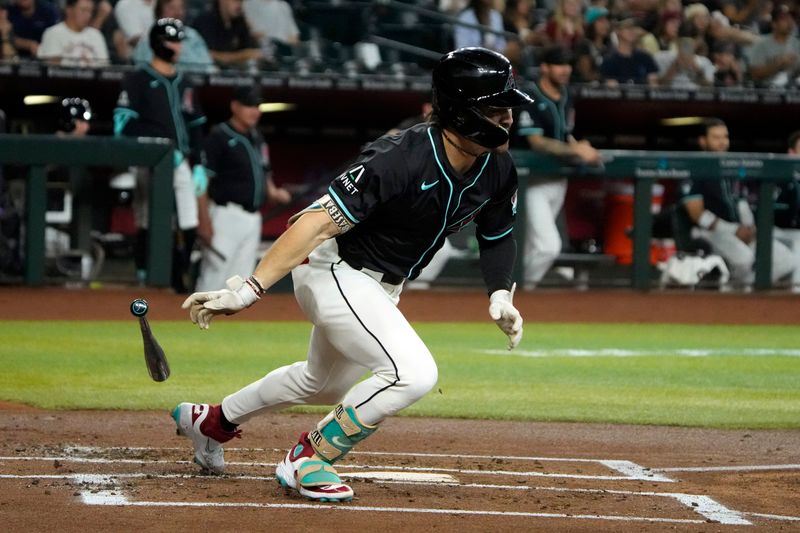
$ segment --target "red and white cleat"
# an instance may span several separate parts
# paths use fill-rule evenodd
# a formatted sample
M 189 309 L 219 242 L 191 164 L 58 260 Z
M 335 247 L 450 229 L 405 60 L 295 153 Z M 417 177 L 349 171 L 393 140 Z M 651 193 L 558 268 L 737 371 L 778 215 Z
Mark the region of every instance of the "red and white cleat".
M 299 441 L 288 453 L 284 460 L 277 465 L 276 472 L 276 477 L 281 486 L 294 489 L 307 498 L 322 502 L 339 502 L 352 500 L 354 493 L 351 487 L 342 483 L 338 474 L 331 464 L 321 459 L 315 452 L 308 438 L 308 433 L 304 432 L 300 437 Z
M 241 435 L 241 430 L 229 431 L 224 430 L 221 425 L 221 409 L 220 405 L 194 404 L 185 402 L 180 404 L 172 411 L 171 415 L 176 424 L 178 434 L 189 438 L 192 442 L 195 453 L 194 462 L 201 466 L 205 472 L 212 474 L 223 474 L 225 469 L 223 443 Z

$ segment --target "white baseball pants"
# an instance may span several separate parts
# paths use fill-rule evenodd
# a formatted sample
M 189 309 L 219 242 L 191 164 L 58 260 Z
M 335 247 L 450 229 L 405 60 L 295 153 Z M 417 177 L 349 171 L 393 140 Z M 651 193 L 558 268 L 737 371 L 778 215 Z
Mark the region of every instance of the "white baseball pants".
M 196 228 L 198 224 L 198 207 L 192 179 L 191 170 L 187 161 L 184 160 L 174 168 L 173 185 L 178 225 L 180 229 L 189 229 Z M 138 168 L 135 173 L 136 181 L 134 208 L 134 216 L 137 227 L 147 229 L 149 225 L 149 202 L 151 171 L 147 168 Z
M 311 254 L 309 263 L 296 267 L 292 272 L 297 300 L 313 326 L 306 360 L 277 369 L 223 400 L 222 407 L 226 417 L 232 422 L 241 423 L 257 413 L 302 404 L 342 404 L 354 406 L 361 423 L 374 425 L 417 401 L 434 387 L 439 373 L 432 355 L 397 307 L 402 286 L 379 282 L 379 273 L 353 269 L 338 257 L 335 240 L 331 239 L 319 247 Z M 367 372 L 372 373 L 365 380 L 357 382 Z
M 732 233 L 724 231 L 705 230 L 698 228 L 694 228 L 697 235 L 708 240 L 711 245 L 713 252 L 721 256 L 726 262 L 731 274 L 731 281 L 741 283 L 749 284 L 754 281 L 755 275 L 753 268 L 755 260 L 755 241 L 749 244 L 745 243 Z M 772 249 L 772 269 L 771 276 L 773 283 L 791 273 L 798 267 L 792 253 L 786 245 L 773 238 Z
M 526 230 L 524 252 L 524 273 L 525 281 L 529 283 L 538 283 L 544 276 L 560 253 L 562 248 L 562 240 L 556 223 L 556 219 L 563 205 L 567 190 L 567 179 L 556 179 L 554 180 L 537 180 L 530 183 L 525 193 Z
M 223 205 L 211 203 L 209 209 L 213 230 L 212 246 L 224 256 L 224 260 L 209 250 L 204 248 L 200 272 L 195 291 L 219 290 L 224 287 L 227 279 L 235 275 L 247 278 L 253 271 L 256 264 L 261 235 L 262 218 L 259 212 L 250 213 L 238 204 L 230 203 Z

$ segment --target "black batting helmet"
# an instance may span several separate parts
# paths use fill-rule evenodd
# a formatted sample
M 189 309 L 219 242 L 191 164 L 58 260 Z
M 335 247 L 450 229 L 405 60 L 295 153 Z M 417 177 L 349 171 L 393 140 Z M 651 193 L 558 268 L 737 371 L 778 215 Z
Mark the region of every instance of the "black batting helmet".
M 483 48 L 475 47 L 455 50 L 442 57 L 433 72 L 433 105 L 434 113 L 442 127 L 450 127 L 461 135 L 482 146 L 493 149 L 504 144 L 509 140 L 509 134 L 507 130 L 488 119 L 480 109 L 485 107 L 504 108 L 512 108 L 534 102 L 528 95 L 517 89 L 510 62 L 502 54 Z
M 92 117 L 91 107 L 87 99 L 75 97 L 61 99 L 61 112 L 59 120 L 59 130 L 66 132 L 72 132 L 75 128 L 77 121 L 84 121 L 89 122 Z
M 149 43 L 154 55 L 163 60 L 171 62 L 174 61 L 175 52 L 164 44 L 167 42 L 180 42 L 184 40 L 186 35 L 183 23 L 179 20 L 174 18 L 161 18 L 154 23 L 149 32 Z

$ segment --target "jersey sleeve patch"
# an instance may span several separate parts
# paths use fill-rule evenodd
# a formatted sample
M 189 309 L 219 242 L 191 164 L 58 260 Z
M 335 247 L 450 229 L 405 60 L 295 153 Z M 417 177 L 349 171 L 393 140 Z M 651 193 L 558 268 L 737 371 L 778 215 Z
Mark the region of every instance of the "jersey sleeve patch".
M 338 204 L 333 200 L 328 193 L 304 209 L 294 215 L 288 220 L 288 224 L 290 225 L 297 221 L 304 213 L 315 211 L 325 211 L 338 228 L 340 233 L 344 233 L 353 228 L 355 224 L 346 216 Z

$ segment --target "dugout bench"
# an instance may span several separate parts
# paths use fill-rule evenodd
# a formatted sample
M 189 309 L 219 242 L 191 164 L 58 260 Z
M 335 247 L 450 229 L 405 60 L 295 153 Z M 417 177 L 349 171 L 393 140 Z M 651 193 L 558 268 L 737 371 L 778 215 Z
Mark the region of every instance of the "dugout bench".
M 800 178 L 800 159 L 783 154 L 736 152 L 719 153 L 703 152 L 667 152 L 616 150 L 602 150 L 603 164 L 596 167 L 572 165 L 560 159 L 526 150 L 512 150 L 511 154 L 517 167 L 520 191 L 525 190 L 528 181 L 537 177 L 549 177 L 613 179 L 632 179 L 634 184 L 632 288 L 649 291 L 652 284 L 650 253 L 653 219 L 651 208 L 653 184 L 659 180 L 677 180 L 734 178 L 758 183 L 758 200 L 756 212 L 757 235 L 755 288 L 762 291 L 771 288 L 771 264 L 774 215 L 774 199 L 775 183 Z M 518 243 L 525 243 L 525 223 L 518 223 L 515 230 Z M 518 253 L 515 274 L 516 279 L 522 279 L 523 253 Z M 518 221 L 525 221 L 524 200 L 519 202 Z
M 0 136 L 0 165 L 18 165 L 30 167 L 26 185 L 25 214 L 25 256 L 24 279 L 26 285 L 42 285 L 44 276 L 45 253 L 46 167 L 50 165 L 62 165 L 72 167 L 103 166 L 125 167 L 133 165 L 152 167 L 154 179 L 150 180 L 149 203 L 149 234 L 147 254 L 148 285 L 166 287 L 170 285 L 172 236 L 171 221 L 174 199 L 172 182 L 174 165 L 173 146 L 169 139 L 145 138 L 138 139 L 92 136 L 81 138 L 66 138 L 53 135 L 29 135 L 5 134 Z M 85 224 L 86 210 L 90 206 L 79 206 L 79 224 Z M 88 228 L 83 233 L 88 240 Z

